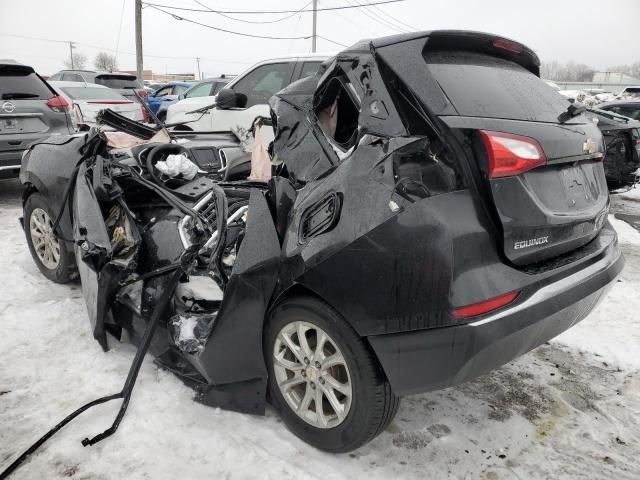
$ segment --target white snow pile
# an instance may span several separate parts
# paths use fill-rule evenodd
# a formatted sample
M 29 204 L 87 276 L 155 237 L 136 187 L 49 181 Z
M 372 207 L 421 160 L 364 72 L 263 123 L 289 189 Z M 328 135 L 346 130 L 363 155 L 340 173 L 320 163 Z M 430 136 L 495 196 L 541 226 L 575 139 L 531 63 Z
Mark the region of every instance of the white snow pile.
M 588 107 L 597 107 L 597 105 L 617 100 L 622 100 L 635 97 L 633 95 L 625 94 L 618 94 L 618 95 L 608 92 L 601 91 L 601 92 L 596 91 L 574 90 L 560 90 L 559 93 L 567 98 L 572 99 L 578 102 L 582 103 Z
M 390 427 L 372 442 L 351 454 L 331 455 L 312 449 L 290 433 L 271 409 L 262 417 L 226 412 L 193 402 L 193 393 L 172 374 L 157 368 L 148 356 L 143 364 L 128 412 L 115 435 L 91 447 L 81 447 L 81 439 L 102 432 L 112 422 L 120 403 L 112 402 L 88 411 L 63 429 L 12 475 L 11 479 L 192 479 L 379 479 L 400 478 L 423 479 L 640 479 L 640 294 L 640 234 L 624 222 L 613 219 L 628 263 L 608 296 L 588 318 L 564 334 L 505 367 L 459 387 L 405 398 Z M 18 220 L 21 210 L 18 183 L 2 182 L 0 189 L 0 324 L 0 470 L 66 415 L 84 403 L 121 389 L 136 349 L 121 343 L 105 354 L 92 337 L 79 284 L 55 285 L 44 278 L 32 262 Z

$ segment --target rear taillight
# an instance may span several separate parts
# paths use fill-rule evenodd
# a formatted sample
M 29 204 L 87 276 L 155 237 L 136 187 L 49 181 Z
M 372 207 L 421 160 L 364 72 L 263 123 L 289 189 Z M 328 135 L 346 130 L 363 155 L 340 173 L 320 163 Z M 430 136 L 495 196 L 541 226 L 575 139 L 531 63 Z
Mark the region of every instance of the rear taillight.
M 489 162 L 489 178 L 497 178 L 517 175 L 546 163 L 546 157 L 539 143 L 533 138 L 505 133 L 481 130 L 480 133 L 484 141 L 487 151 Z
M 457 318 L 467 318 L 476 316 L 491 312 L 508 305 L 516 299 L 519 293 L 516 291 L 478 303 L 455 309 L 450 313 Z
M 47 106 L 51 108 L 54 112 L 62 112 L 66 111 L 69 107 L 68 103 L 63 97 L 59 96 L 54 96 L 47 101 Z
M 498 39 L 493 42 L 493 46 L 516 54 L 520 54 L 523 48 L 520 44 L 510 41 L 503 39 Z

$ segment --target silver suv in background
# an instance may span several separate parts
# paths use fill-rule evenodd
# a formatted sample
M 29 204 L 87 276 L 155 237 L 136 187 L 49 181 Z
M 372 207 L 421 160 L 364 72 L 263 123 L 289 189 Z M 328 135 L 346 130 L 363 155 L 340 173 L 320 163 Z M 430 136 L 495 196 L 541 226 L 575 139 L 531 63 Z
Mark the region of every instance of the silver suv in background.
M 69 113 L 69 103 L 62 97 L 58 96 L 54 90 L 36 73 L 32 67 L 20 64 L 12 60 L 0 60 L 0 178 L 18 177 L 22 154 L 31 143 L 55 135 L 74 133 Z
M 146 97 L 148 93 L 140 81 L 138 81 L 136 76 L 127 73 L 102 71 L 80 70 L 63 70 L 53 75 L 48 79 L 51 81 L 61 81 L 82 82 L 101 85 L 113 89 L 130 100 L 137 100 L 136 91 L 140 97 Z

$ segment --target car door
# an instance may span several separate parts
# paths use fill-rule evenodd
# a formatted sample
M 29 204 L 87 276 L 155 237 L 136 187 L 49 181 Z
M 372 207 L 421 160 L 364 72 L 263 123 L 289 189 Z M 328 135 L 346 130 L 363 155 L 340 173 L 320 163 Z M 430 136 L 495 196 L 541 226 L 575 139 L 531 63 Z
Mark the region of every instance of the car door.
M 159 108 L 161 103 L 165 100 L 171 100 L 173 90 L 173 86 L 169 85 L 157 90 L 153 95 L 146 97 L 150 108 L 155 114 Z
M 236 81 L 229 87 L 244 97 L 242 102 L 237 108 L 212 110 L 209 116 L 211 120 L 211 131 L 227 131 L 236 126 L 240 126 L 244 128 L 249 128 L 256 117 L 261 116 L 269 117 L 268 99 L 291 82 L 295 61 L 285 61 L 265 64 L 260 65 Z
M 191 88 L 184 94 L 184 98 L 191 98 L 207 96 L 213 95 L 216 93 L 211 93 L 212 89 L 212 82 L 205 82 L 198 84 Z
M 316 74 L 322 62 L 321 60 L 303 60 L 305 59 L 299 61 L 295 77 L 296 80 L 304 78 Z

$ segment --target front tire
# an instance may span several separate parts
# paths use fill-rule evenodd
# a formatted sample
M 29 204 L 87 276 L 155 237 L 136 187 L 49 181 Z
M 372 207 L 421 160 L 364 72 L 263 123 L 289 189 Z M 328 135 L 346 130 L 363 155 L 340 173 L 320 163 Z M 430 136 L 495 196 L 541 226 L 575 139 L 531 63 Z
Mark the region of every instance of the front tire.
M 264 348 L 269 375 L 269 391 L 271 402 L 289 429 L 298 437 L 317 448 L 334 453 L 349 452 L 372 440 L 390 423 L 398 409 L 399 397 L 394 395 L 375 357 L 365 342 L 336 311 L 321 301 L 312 297 L 300 297 L 287 300 L 275 308 L 265 329 Z
M 24 227 L 27 241 L 32 258 L 43 275 L 52 281 L 58 283 L 67 283 L 73 278 L 74 268 L 74 261 L 72 252 L 68 248 L 64 241 L 57 238 L 52 228 L 55 218 L 43 196 L 38 193 L 32 193 L 24 203 Z

